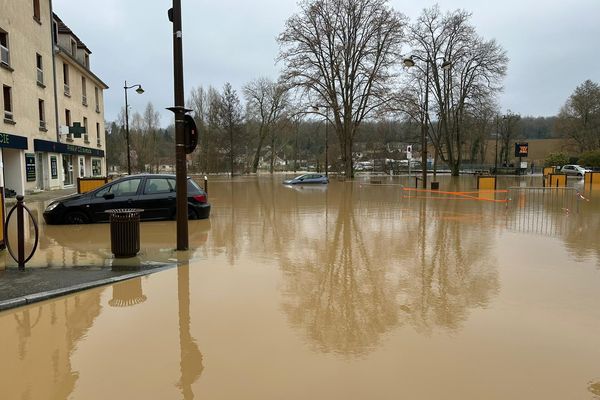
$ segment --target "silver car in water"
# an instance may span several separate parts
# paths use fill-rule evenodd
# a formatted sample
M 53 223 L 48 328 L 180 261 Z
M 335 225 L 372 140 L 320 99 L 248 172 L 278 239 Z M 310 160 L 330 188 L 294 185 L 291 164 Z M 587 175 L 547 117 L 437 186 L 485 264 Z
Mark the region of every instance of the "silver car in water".
M 287 185 L 304 184 L 326 184 L 330 181 L 327 176 L 320 174 L 315 174 L 312 173 L 308 174 L 301 175 L 289 180 L 285 180 L 283 183 Z
M 591 172 L 591 170 L 585 168 L 578 165 L 564 165 L 560 170 L 560 172 L 565 174 L 568 175 L 572 175 L 582 177 L 584 176 L 586 172 Z

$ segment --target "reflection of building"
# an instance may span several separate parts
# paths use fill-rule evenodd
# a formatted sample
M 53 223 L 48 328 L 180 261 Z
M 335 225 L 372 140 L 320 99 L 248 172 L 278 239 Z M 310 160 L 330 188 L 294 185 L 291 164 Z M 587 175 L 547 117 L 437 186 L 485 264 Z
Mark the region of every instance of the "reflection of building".
M 0 364 L 0 386 L 3 399 L 67 399 L 75 387 L 78 379 L 78 374 L 71 365 L 71 354 L 75 349 L 79 340 L 85 337 L 87 331 L 93 324 L 101 309 L 100 302 L 100 291 L 88 291 L 80 294 L 53 301 L 25 307 L 18 311 L 3 314 L 0 318 L 0 341 L 2 345 L 2 359 L 6 361 Z
M 18 195 L 36 189 L 53 189 L 73 185 L 78 176 L 105 175 L 104 154 L 105 145 L 102 91 L 108 87 L 90 69 L 90 49 L 52 12 L 50 0 L 36 0 L 32 2 L 0 0 L 0 84 L 2 90 L 0 103 L 3 107 L 0 124 L 0 186 L 15 190 Z

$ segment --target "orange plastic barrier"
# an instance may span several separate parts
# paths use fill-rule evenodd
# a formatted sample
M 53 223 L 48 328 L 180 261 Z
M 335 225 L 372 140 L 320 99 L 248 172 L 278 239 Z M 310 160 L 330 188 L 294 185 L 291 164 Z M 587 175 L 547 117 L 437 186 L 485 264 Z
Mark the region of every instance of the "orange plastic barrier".
M 109 182 L 106 177 L 96 177 L 94 178 L 77 178 L 77 189 L 78 193 L 85 193 L 91 191 L 100 187 Z
M 549 174 L 553 174 L 556 173 L 556 167 L 551 166 L 549 167 L 544 167 L 543 170 L 543 176 L 545 177 L 549 175 Z
M 495 190 L 496 188 L 496 177 L 494 176 L 478 176 L 477 179 L 477 189 L 484 190 Z
M 546 178 L 544 182 L 545 182 L 545 187 L 566 187 L 567 185 L 567 176 L 566 174 L 562 174 L 550 173 Z
M 600 185 L 600 172 L 587 172 L 584 176 L 584 181 L 586 185 L 592 184 L 595 185 L 597 184 Z

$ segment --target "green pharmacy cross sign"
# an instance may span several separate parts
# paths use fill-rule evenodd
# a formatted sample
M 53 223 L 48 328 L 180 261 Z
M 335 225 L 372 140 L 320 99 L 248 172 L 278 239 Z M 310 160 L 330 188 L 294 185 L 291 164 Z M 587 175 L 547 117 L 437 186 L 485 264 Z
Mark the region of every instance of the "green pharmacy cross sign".
M 75 138 L 81 138 L 81 135 L 86 133 L 86 128 L 81 126 L 82 125 L 78 122 L 74 122 L 72 127 L 69 127 L 69 133 L 73 134 Z

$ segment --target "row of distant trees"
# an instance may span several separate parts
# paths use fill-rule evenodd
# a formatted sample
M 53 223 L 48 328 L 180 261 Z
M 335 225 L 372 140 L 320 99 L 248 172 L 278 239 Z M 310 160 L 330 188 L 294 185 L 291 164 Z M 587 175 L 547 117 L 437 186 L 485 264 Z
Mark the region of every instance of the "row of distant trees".
M 283 160 L 294 167 L 311 159 L 318 164 L 324 161 L 324 129 L 329 135 L 329 161 L 348 176 L 352 176 L 357 142 L 366 143 L 384 155 L 392 142 L 420 143 L 422 133 L 435 151 L 435 158 L 446 164 L 456 176 L 465 161 L 483 160 L 489 138 L 497 138 L 501 145 L 500 160 L 509 161 L 511 143 L 515 138 L 567 136 L 575 140 L 582 152 L 599 149 L 598 84 L 588 81 L 578 87 L 557 117 L 545 118 L 522 117 L 512 112 L 501 113 L 496 102 L 508 64 L 507 54 L 496 41 L 483 39 L 470 22 L 471 14 L 463 10 L 444 12 L 437 6 L 426 9 L 413 23 L 390 6 L 387 0 L 301 0 L 298 12 L 290 17 L 278 39 L 282 72 L 278 79 L 258 78 L 246 84 L 239 93 L 228 83 L 222 89 L 195 87 L 187 99 L 200 130 L 200 143 L 193 157 L 193 168 L 207 172 L 256 172 L 261 164 L 273 172 Z M 174 156 L 172 128 L 160 129 L 154 108 L 149 104 L 144 113 L 132 115 L 131 136 L 137 169 L 146 169 Z M 123 155 L 118 152 L 123 123 L 118 121 L 110 125 L 109 159 L 123 166 Z

